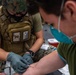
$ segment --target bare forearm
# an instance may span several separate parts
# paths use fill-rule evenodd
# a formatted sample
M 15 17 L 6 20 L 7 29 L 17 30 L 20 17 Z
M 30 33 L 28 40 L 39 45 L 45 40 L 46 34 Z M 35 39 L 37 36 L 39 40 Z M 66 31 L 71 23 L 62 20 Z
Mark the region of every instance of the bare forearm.
M 44 75 L 54 71 L 64 66 L 65 65 L 61 59 L 59 57 L 57 53 L 57 51 L 54 51 L 48 55 L 44 57 L 38 62 L 36 62 L 38 63 L 34 65 L 29 67 L 25 73 L 22 75 Z
M 0 48 L 0 60 L 6 60 L 7 56 L 9 53 L 10 52 L 7 52 Z
M 64 66 L 65 65 L 59 57 L 56 51 L 55 51 L 50 54 L 41 59 L 37 64 L 35 68 L 38 70 L 39 70 L 40 74 L 46 74 L 50 72 L 52 72 Z
M 35 34 L 37 39 L 33 45 L 30 49 L 31 50 L 34 52 L 38 51 L 41 46 L 42 45 L 44 41 L 43 36 L 43 30 L 40 31 L 36 33 Z
M 44 39 L 43 41 L 43 38 L 38 38 L 40 39 L 37 39 L 33 46 L 29 49 L 32 50 L 35 52 L 38 50 L 39 50 L 39 49 L 43 43 Z

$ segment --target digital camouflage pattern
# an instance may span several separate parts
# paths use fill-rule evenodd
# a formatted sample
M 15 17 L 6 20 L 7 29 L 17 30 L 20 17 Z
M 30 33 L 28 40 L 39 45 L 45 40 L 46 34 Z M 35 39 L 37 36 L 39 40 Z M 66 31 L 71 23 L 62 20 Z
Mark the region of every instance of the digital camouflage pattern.
M 17 13 L 20 12 L 26 11 L 27 9 L 27 7 L 26 0 L 2 0 L 2 4 L 6 9 L 13 10 Z
M 57 48 L 53 46 L 48 44 L 49 46 L 49 48 L 47 50 L 41 49 L 38 50 L 35 55 L 33 59 L 35 63 L 36 62 L 39 61 L 41 58 L 47 55 L 55 50 L 57 50 Z

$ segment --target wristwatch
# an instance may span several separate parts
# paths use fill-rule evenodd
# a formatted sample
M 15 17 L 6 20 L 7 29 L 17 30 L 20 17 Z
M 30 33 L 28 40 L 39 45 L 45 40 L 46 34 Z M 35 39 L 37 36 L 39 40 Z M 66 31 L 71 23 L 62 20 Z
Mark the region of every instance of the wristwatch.
M 29 50 L 26 51 L 29 52 L 31 54 L 32 58 L 36 55 L 35 54 L 33 51 Z

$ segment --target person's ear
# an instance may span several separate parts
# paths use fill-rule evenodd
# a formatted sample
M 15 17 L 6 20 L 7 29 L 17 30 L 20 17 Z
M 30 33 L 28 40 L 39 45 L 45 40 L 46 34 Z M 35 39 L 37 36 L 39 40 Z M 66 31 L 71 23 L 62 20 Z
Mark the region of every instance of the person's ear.
M 65 4 L 65 8 L 67 9 L 70 14 L 71 18 L 74 20 L 76 20 L 76 2 L 74 1 L 67 1 Z

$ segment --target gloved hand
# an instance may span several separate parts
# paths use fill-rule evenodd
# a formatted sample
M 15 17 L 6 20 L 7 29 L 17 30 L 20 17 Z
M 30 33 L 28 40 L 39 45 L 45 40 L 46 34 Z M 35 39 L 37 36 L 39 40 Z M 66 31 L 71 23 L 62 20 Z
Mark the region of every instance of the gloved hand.
M 23 59 L 24 58 L 19 55 L 12 52 L 10 52 L 7 57 L 7 61 L 9 61 L 10 62 L 12 67 L 15 71 L 15 72 L 20 73 L 26 72 L 24 71 L 28 68 L 28 64 L 27 61 Z
M 32 55 L 29 53 L 25 53 L 23 56 L 23 58 L 27 61 L 29 65 L 33 63 Z

